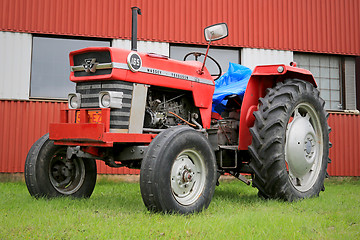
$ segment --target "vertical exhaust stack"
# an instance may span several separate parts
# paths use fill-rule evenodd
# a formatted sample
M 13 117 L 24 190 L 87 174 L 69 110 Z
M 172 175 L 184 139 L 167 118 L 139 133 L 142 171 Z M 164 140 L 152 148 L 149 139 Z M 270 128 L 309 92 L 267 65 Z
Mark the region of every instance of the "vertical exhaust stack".
M 132 7 L 132 25 L 131 42 L 131 50 L 133 51 L 137 51 L 137 18 L 138 16 L 136 15 L 141 15 L 141 9 L 137 7 Z

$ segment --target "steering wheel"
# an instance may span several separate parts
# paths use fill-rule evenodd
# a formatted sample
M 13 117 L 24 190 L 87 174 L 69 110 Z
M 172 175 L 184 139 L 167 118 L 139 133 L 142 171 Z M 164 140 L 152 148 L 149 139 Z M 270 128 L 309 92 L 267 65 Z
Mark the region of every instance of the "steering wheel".
M 211 76 L 215 77 L 214 80 L 215 81 L 221 76 L 222 72 L 221 66 L 220 65 L 214 58 L 208 55 L 207 54 L 207 58 L 211 59 L 217 66 L 219 70 L 219 73 L 217 74 L 211 74 Z M 184 57 L 183 61 L 187 61 L 186 60 L 189 56 L 194 55 L 196 61 L 198 61 L 198 58 L 201 56 L 205 56 L 205 54 L 200 52 L 191 52 L 187 54 Z

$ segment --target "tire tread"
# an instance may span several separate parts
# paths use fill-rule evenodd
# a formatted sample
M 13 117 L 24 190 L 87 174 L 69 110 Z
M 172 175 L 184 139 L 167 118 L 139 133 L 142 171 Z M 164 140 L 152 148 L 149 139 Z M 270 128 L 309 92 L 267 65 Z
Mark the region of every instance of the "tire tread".
M 252 158 L 250 165 L 255 174 L 253 181 L 253 185 L 259 189 L 259 196 L 286 200 L 291 201 L 305 197 L 303 195 L 296 192 L 289 182 L 284 159 L 285 157 L 281 150 L 285 143 L 285 130 L 287 123 L 287 117 L 295 102 L 299 100 L 303 94 L 313 96 L 322 108 L 320 113 L 325 121 L 326 126 L 321 127 L 328 142 L 324 155 L 328 160 L 328 149 L 330 145 L 328 138 L 330 128 L 327 124 L 326 120 L 328 115 L 323 108 L 325 103 L 320 97 L 320 92 L 309 83 L 301 80 L 293 79 L 288 79 L 283 82 L 279 82 L 275 87 L 266 91 L 266 96 L 260 99 L 258 111 L 254 112 L 255 120 L 254 126 L 250 129 L 253 139 L 252 143 L 248 148 Z M 323 176 L 320 176 L 319 185 L 310 195 L 317 196 L 323 187 Z

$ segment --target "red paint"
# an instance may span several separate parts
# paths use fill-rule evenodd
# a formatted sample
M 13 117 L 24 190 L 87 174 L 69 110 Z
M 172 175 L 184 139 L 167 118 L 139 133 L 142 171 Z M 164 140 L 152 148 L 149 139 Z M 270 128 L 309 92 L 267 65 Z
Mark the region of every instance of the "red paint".
M 317 84 L 311 72 L 305 69 L 294 67 L 296 66 L 290 66 L 282 64 L 278 65 L 273 65 L 259 66 L 255 67 L 255 68 L 252 74 L 254 76 L 281 76 L 281 79 L 294 78 L 301 79 L 309 82 L 315 86 L 317 87 Z M 280 66 L 283 70 L 279 73 L 279 68 Z
M 0 173 L 15 173 L 24 171 L 25 161 L 28 152 L 33 143 L 49 131 L 49 123 L 60 122 L 60 116 L 61 110 L 67 108 L 67 102 L 33 101 L 0 100 L 0 113 L 4 116 L 2 121 L 0 121 Z M 123 174 L 126 172 L 129 174 L 139 174 L 138 170 L 123 168 L 113 168 L 107 167 L 102 161 L 97 161 L 98 173 L 101 174 Z
M 360 176 L 360 149 L 359 145 L 360 141 L 360 115 L 347 114 L 341 113 L 333 113 L 329 115 L 328 123 L 332 130 L 330 134 L 330 140 L 333 146 L 330 150 L 330 158 L 333 162 L 329 164 L 328 171 L 331 176 Z
M 283 81 L 289 78 L 294 79 L 292 78 L 301 79 L 307 81 L 311 83 L 315 86 L 317 86 L 314 78 L 311 73 L 307 70 L 299 68 L 283 65 L 268 65 L 264 66 L 257 66 L 254 70 L 249 80 L 246 91 L 244 97 L 241 109 L 239 131 L 239 150 L 247 150 L 249 145 L 251 144 L 252 138 L 251 134 L 249 130 L 254 124 L 255 118 L 252 113 L 257 110 L 258 102 L 259 98 L 264 97 L 266 93 L 266 89 L 272 87 L 279 81 Z M 282 68 L 282 71 L 278 71 L 279 67 Z
M 272 87 L 274 83 L 273 77 L 267 76 L 266 77 L 260 76 L 254 76 L 252 75 L 249 80 L 246 91 L 245 92 L 243 101 L 240 115 L 239 136 L 239 150 L 247 150 L 249 145 L 251 144 L 252 138 L 249 128 L 253 126 L 253 120 L 252 116 L 254 111 L 257 110 L 258 100 L 261 97 L 265 96 L 265 92 L 266 88 Z
M 24 0 L 2 0 L 0 4 L 0 31 L 6 31 L 92 37 L 119 39 L 130 39 L 131 15 L 130 8 L 135 5 L 142 9 L 143 14 L 138 19 L 138 40 L 176 43 L 197 44 L 205 45 L 202 29 L 207 26 L 220 22 L 227 22 L 229 29 L 229 38 L 213 44 L 223 46 L 259 48 L 352 55 L 360 55 L 360 20 L 359 16 L 360 8 L 360 0 L 348 0 L 344 1 L 332 0 L 293 1 L 283 0 L 270 1 L 256 0 L 225 0 L 220 2 L 216 0 L 171 1 L 157 0 L 135 1 L 104 0 L 100 2 L 96 0 L 64 0 L 60 1 L 36 0 L 28 1 Z
M 201 62 L 191 61 L 179 61 L 166 58 L 158 58 L 148 54 L 138 53 L 141 58 L 142 64 L 142 71 L 136 72 L 130 71 L 127 66 L 127 59 L 131 51 L 122 49 L 110 48 L 106 47 L 96 48 L 92 47 L 74 51 L 70 53 L 70 65 L 74 67 L 74 56 L 85 53 L 100 51 L 106 51 L 110 53 L 112 63 L 121 67 L 119 68 L 113 68 L 110 74 L 106 75 L 105 80 L 118 80 L 157 86 L 188 91 L 192 93 L 195 106 L 199 107 L 202 121 L 204 128 L 210 128 L 212 100 L 212 97 L 215 87 L 213 79 L 206 68 L 200 75 L 199 70 L 202 66 Z M 76 112 L 78 122 L 69 121 L 69 115 L 74 114 L 74 110 L 63 110 L 62 119 L 66 122 L 50 124 L 49 137 L 59 145 L 74 145 L 87 146 L 112 147 L 114 143 L 150 143 L 155 135 L 147 134 L 110 133 L 110 109 L 90 109 L 93 110 L 101 111 L 102 119 L 102 123 L 89 123 L 90 114 L 90 110 L 82 109 Z M 74 82 L 91 81 L 105 76 L 94 76 L 76 77 L 73 71 L 70 75 L 70 80 Z M 199 83 L 204 80 L 207 84 Z
M 49 129 L 49 134 L 50 132 L 49 139 L 56 141 L 65 141 L 84 142 L 92 142 L 107 143 L 102 140 L 104 139 L 105 125 L 103 124 L 79 123 L 51 123 Z M 110 143 L 109 146 L 113 146 Z
M 111 74 L 94 76 L 75 77 L 74 72 L 71 72 L 70 76 L 70 80 L 74 82 L 97 80 L 118 80 L 151 85 L 161 86 L 167 88 L 179 89 L 192 92 L 195 106 L 199 107 L 202 118 L 202 124 L 204 128 L 210 128 L 212 97 L 215 87 L 216 86 L 186 80 L 176 79 L 166 76 L 161 76 L 157 74 L 153 74 L 141 72 L 132 72 L 127 69 L 114 68 Z M 138 52 L 138 54 L 141 58 L 143 67 L 164 71 L 169 71 L 181 75 L 186 75 L 207 80 L 214 85 L 213 79 L 206 69 L 203 74 L 199 74 L 198 71 L 202 66 L 201 62 L 193 61 L 180 61 L 155 57 L 147 54 Z M 103 47 L 101 48 L 87 48 L 71 52 L 70 55 L 70 65 L 74 66 L 73 56 L 81 53 L 97 51 L 109 51 L 111 56 L 111 60 L 116 63 L 127 64 L 127 57 L 131 51 L 122 49 Z
M 0 100 L 0 111 L 5 117 L 0 123 L 0 173 L 10 173 L 23 172 L 25 163 L 26 156 L 33 143 L 43 135 L 48 132 L 48 126 L 50 122 L 60 122 L 60 110 L 68 105 L 64 102 L 26 101 Z M 360 138 L 360 115 L 356 115 L 340 113 L 330 113 L 328 122 L 332 130 L 330 134 L 330 141 L 334 144 L 330 151 L 330 157 L 332 161 L 327 170 L 331 176 L 360 176 L 360 150 L 359 146 Z M 138 174 L 139 170 L 123 168 L 112 168 L 108 167 L 101 161 L 97 161 L 98 174 Z

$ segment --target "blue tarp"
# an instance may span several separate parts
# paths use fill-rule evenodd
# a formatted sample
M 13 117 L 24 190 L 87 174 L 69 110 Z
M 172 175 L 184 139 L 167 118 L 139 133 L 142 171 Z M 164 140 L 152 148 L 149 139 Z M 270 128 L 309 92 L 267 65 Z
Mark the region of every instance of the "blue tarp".
M 215 91 L 213 96 L 213 100 L 212 111 L 221 114 L 225 110 L 225 106 L 227 102 L 224 98 L 231 95 L 236 94 L 242 99 L 246 90 L 247 84 L 252 72 L 252 70 L 244 66 L 230 62 L 228 71 L 218 79 L 215 83 Z

